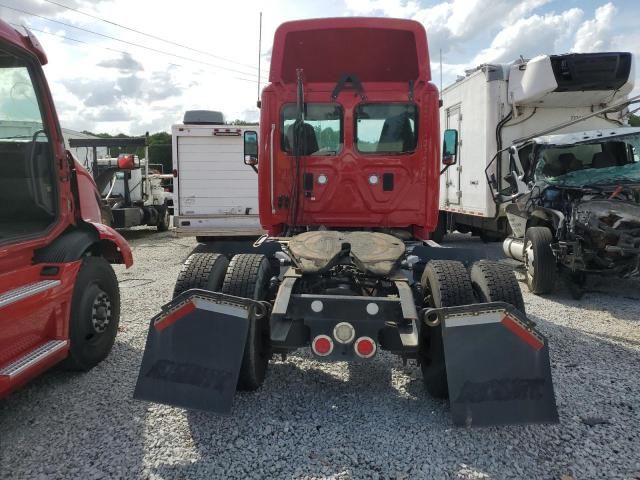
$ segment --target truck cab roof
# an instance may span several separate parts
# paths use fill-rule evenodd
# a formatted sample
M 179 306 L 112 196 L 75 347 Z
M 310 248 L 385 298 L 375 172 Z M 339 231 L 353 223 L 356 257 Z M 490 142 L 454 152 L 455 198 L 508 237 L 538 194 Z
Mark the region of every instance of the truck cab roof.
M 355 74 L 363 82 L 404 82 L 431 79 L 425 29 L 419 22 L 410 20 L 379 18 L 325 18 L 282 23 L 275 33 L 269 80 L 273 83 L 295 84 L 296 80 L 296 69 L 304 69 L 305 83 L 334 83 L 345 73 Z

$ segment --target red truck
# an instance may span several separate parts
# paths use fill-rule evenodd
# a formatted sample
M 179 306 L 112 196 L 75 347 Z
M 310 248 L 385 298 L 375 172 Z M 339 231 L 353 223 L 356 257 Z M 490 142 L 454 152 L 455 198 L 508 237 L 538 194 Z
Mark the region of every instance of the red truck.
M 72 369 L 89 370 L 109 354 L 117 332 L 120 310 L 119 287 L 111 262 L 132 266 L 132 253 L 127 243 L 117 232 L 101 223 L 100 196 L 93 179 L 65 148 L 58 119 L 42 67 L 47 63 L 46 54 L 34 36 L 27 31 L 23 34 L 0 20 L 0 199 L 3 207 L 0 211 L 0 399 L 59 362 Z
M 439 176 L 441 172 L 438 92 L 431 80 L 426 34 L 422 25 L 414 21 L 379 18 L 343 18 L 296 21 L 283 24 L 275 33 L 268 86 L 262 91 L 260 132 L 244 132 L 244 162 L 258 171 L 260 221 L 268 235 L 256 241 L 252 253 L 194 253 L 186 262 L 178 278 L 173 298 L 152 320 L 134 397 L 141 399 L 204 410 L 228 413 L 235 390 L 256 390 L 264 383 L 272 356 L 285 356 L 304 348 L 320 361 L 369 362 L 383 350 L 420 366 L 426 390 L 435 397 L 449 398 L 453 422 L 462 425 L 557 421 L 547 341 L 526 316 L 522 296 L 513 272 L 497 264 L 480 261 L 464 249 L 441 248 L 428 240 L 438 223 Z M 456 163 L 457 133 L 449 129 L 444 135 L 442 162 L 445 168 Z

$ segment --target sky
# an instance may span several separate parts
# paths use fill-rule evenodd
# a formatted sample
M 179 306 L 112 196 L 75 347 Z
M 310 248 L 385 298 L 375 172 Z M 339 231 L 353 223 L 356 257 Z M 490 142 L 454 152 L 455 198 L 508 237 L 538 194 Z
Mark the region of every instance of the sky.
M 262 70 L 262 87 L 266 82 L 273 34 L 278 25 L 285 21 L 307 18 L 353 16 L 383 16 L 414 19 L 426 26 L 434 81 L 440 83 L 440 50 L 442 54 L 442 74 L 445 87 L 468 69 L 484 63 L 512 61 L 522 56 L 528 59 L 540 54 L 618 50 L 640 53 L 640 32 L 635 27 L 640 14 L 640 3 L 636 0 L 461 0 L 439 1 L 397 0 L 233 0 L 184 0 L 177 2 L 145 0 L 0 0 L 0 18 L 13 24 L 29 26 L 47 51 L 49 62 L 45 69 L 63 127 L 77 130 L 138 135 L 146 132 L 169 131 L 172 124 L 180 122 L 186 109 L 222 110 L 227 119 L 257 121 L 258 59 L 260 55 Z M 259 13 L 263 14 L 262 43 L 259 56 Z

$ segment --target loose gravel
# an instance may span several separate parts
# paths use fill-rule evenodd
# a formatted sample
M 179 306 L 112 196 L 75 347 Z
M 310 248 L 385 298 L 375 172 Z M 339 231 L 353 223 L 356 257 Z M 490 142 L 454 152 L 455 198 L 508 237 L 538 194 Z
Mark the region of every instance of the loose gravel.
M 411 365 L 404 368 L 396 357 L 383 353 L 367 364 L 316 363 L 306 351 L 272 363 L 265 386 L 256 393 L 238 394 L 231 414 L 224 417 L 135 401 L 132 397 L 150 317 L 169 299 L 181 264 L 197 245 L 194 240 L 140 229 L 127 233 L 137 263 L 130 271 L 118 267 L 123 309 L 118 339 L 110 357 L 88 374 L 74 374 L 55 369 L 0 403 L 0 479 L 76 478 L 81 479 L 124 478 L 174 479 L 193 478 L 392 478 L 529 479 L 640 478 L 640 290 L 637 283 L 606 280 L 593 281 L 582 301 L 573 300 L 565 289 L 547 297 L 535 297 L 523 289 L 528 313 L 550 340 L 552 368 L 561 424 L 462 429 L 452 426 L 446 403 L 432 399 L 424 391 L 419 370 Z M 455 242 L 486 250 L 487 256 L 499 257 L 500 247 L 458 236 Z

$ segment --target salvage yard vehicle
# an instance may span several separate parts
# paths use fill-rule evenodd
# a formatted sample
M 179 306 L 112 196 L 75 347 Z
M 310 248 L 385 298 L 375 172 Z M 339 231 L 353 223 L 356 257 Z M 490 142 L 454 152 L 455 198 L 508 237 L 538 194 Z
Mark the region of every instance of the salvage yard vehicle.
M 186 111 L 183 122 L 172 126 L 172 150 L 174 182 L 174 220 L 175 233 L 180 236 L 196 236 L 198 241 L 228 240 L 240 237 L 256 237 L 263 234 L 258 214 L 258 181 L 254 171 L 237 162 L 243 151 L 243 133 L 256 127 L 225 124 L 222 113 L 213 111 Z
M 173 198 L 172 193 L 165 191 L 162 181 L 173 178 L 168 174 L 150 172 L 149 153 L 149 140 L 148 135 L 140 137 L 92 138 L 69 139 L 69 145 L 73 148 L 90 148 L 94 151 L 91 172 L 102 197 L 103 206 L 106 207 L 104 215 L 108 220 L 108 224 L 115 228 L 122 229 L 145 225 L 156 226 L 158 231 L 163 232 L 169 230 Z M 115 157 L 98 158 L 97 150 L 106 147 L 124 149 L 144 148 L 145 157 L 141 159 L 133 153 L 122 153 Z
M 506 64 L 485 64 L 467 72 L 465 76 L 443 90 L 440 117 L 442 129 L 453 129 L 458 132 L 460 144 L 455 165 L 449 166 L 441 178 L 440 197 L 441 212 L 436 241 L 440 241 L 445 232 L 455 230 L 476 235 L 487 241 L 502 240 L 510 234 L 510 227 L 503 204 L 495 204 L 484 174 L 485 169 L 491 162 L 495 155 L 521 138 L 531 136 L 549 126 L 569 122 L 566 126 L 554 133 L 573 133 L 584 130 L 618 128 L 624 123 L 627 111 L 623 108 L 612 109 L 599 115 L 590 115 L 596 110 L 622 103 L 634 88 L 634 56 L 627 51 L 536 56 L 530 60 L 522 59 Z M 493 163 L 492 172 L 499 183 L 497 190 L 509 190 L 509 155 L 499 154 L 499 161 Z
M 0 21 L 0 171 L 0 197 L 3 207 L 0 213 L 0 399 L 59 362 L 74 370 L 89 370 L 109 354 L 117 332 L 120 310 L 120 299 L 117 278 L 110 263 L 132 265 L 132 253 L 126 242 L 117 232 L 102 224 L 98 191 L 92 177 L 64 147 L 61 129 L 42 68 L 48 61 L 43 49 L 31 33 L 23 34 Z M 21 123 L 21 131 L 15 132 L 17 123 Z M 10 126 L 5 130 L 4 119 Z
M 640 128 L 624 127 L 567 134 L 554 134 L 537 137 L 513 146 L 510 155 L 514 169 L 512 178 L 519 178 L 514 185 L 515 202 L 507 204 L 506 212 L 514 235 L 504 241 L 504 250 L 507 255 L 524 263 L 528 287 L 533 293 L 541 294 L 553 292 L 558 272 L 567 280 L 572 294 L 579 298 L 588 274 L 612 275 L 623 278 L 639 277 L 640 271 Z
M 288 22 L 277 29 L 272 52 L 270 83 L 262 92 L 260 132 L 244 132 L 245 163 L 258 169 L 260 220 L 268 234 L 255 241 L 256 253 L 240 253 L 229 258 L 217 253 L 195 253 L 188 258 L 175 285 L 175 296 L 151 322 L 134 397 L 189 408 L 223 412 L 230 410 L 235 390 L 255 390 L 264 383 L 271 355 L 286 355 L 305 347 L 319 360 L 368 362 L 383 349 L 420 365 L 426 389 L 435 397 L 448 397 L 454 424 L 471 425 L 558 421 L 546 339 L 525 314 L 521 293 L 513 272 L 498 264 L 475 260 L 468 250 L 440 247 L 428 239 L 438 222 L 439 146 L 438 93 L 431 81 L 426 35 L 423 26 L 416 21 L 376 18 L 343 18 Z M 443 157 L 449 162 L 456 154 L 454 137 L 444 145 Z

